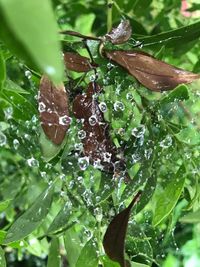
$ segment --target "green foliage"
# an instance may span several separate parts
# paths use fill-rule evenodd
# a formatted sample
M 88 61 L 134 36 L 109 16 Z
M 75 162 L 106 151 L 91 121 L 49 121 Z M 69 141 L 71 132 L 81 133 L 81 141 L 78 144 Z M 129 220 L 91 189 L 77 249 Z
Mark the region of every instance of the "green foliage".
M 200 196 L 199 181 L 200 151 L 199 80 L 190 85 L 181 84 L 171 91 L 162 93 L 152 92 L 142 86 L 124 70 L 116 64 L 112 64 L 99 53 L 99 42 L 91 40 L 86 42 L 94 60 L 98 65 L 98 82 L 104 90 L 97 96 L 97 101 L 105 103 L 107 108 L 103 115 L 108 126 L 111 139 L 124 163 L 131 180 L 125 183 L 123 171 L 113 179 L 112 174 L 97 169 L 95 165 L 86 161 L 84 169 L 79 162 L 83 158 L 83 144 L 80 138 L 81 122 L 74 117 L 72 110 L 72 102 L 76 94 L 81 91 L 85 92 L 87 85 L 94 77 L 94 70 L 90 71 L 84 75 L 67 70 L 64 77 L 62 58 L 62 50 L 69 51 L 74 50 L 89 58 L 83 42 L 75 37 L 58 34 L 59 31 L 72 30 L 88 35 L 103 36 L 107 28 L 107 1 L 32 0 L 26 1 L 0 0 L 0 183 L 0 266 L 26 266 L 59 267 L 68 263 L 70 267 L 90 266 L 119 267 L 118 263 L 110 260 L 105 254 L 102 243 L 106 229 L 113 217 L 127 207 L 138 190 L 142 190 L 141 198 L 132 212 L 127 231 L 125 257 L 135 267 L 164 266 L 162 267 L 187 266 L 193 262 L 199 267 L 200 258 L 199 249 Z M 194 12 L 190 18 L 184 17 L 180 10 L 181 1 L 177 0 L 125 1 L 117 0 L 113 2 L 112 15 L 112 24 L 117 25 L 123 17 L 129 18 L 133 31 L 132 38 L 126 43 L 114 49 L 133 49 L 138 42 L 143 42 L 136 49 L 141 50 L 178 67 L 200 73 L 199 53 L 200 21 Z M 40 124 L 37 99 L 40 79 L 45 72 L 54 83 L 64 82 L 69 97 L 69 110 L 72 121 L 66 137 L 61 145 L 55 145 L 45 135 Z M 189 12 L 199 11 L 199 4 L 189 0 Z

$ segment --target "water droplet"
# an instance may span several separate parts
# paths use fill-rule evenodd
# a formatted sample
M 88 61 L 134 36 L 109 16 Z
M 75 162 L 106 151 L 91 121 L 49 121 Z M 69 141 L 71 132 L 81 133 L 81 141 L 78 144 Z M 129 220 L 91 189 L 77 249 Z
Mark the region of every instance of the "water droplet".
M 140 127 L 136 127 L 132 129 L 132 135 L 136 137 L 136 138 L 140 138 L 140 137 L 144 136 L 145 130 L 145 126 L 143 125 L 138 126 Z
M 167 148 L 171 146 L 172 144 L 172 137 L 168 135 L 167 135 L 165 139 L 164 139 L 159 143 L 162 148 Z
M 5 119 L 7 119 L 7 120 L 12 118 L 13 112 L 13 108 L 11 107 L 6 108 L 4 109 Z
M 44 112 L 46 109 L 46 105 L 42 102 L 40 102 L 38 108 L 39 112 Z
M 19 139 L 14 139 L 13 141 L 13 145 L 14 149 L 16 149 L 17 150 L 20 144 L 18 140 Z
M 89 117 L 89 124 L 92 126 L 96 125 L 97 121 L 97 119 L 95 115 L 93 115 Z
M 107 106 L 105 102 L 101 102 L 99 105 L 100 110 L 104 113 L 105 112 L 107 111 Z
M 82 130 L 78 131 L 78 138 L 81 140 L 85 138 L 86 136 L 86 131 Z
M 139 161 L 141 158 L 138 154 L 133 154 L 132 157 L 132 162 L 133 164 Z
M 0 146 L 2 146 L 6 145 L 7 141 L 7 139 L 6 135 L 1 132 L 0 133 Z
M 132 92 L 131 94 L 130 92 L 126 94 L 126 99 L 130 101 L 134 99 L 133 98 Z
M 39 165 L 38 159 L 37 161 L 34 157 L 31 157 L 31 158 L 27 160 L 27 164 L 31 167 L 38 167 Z
M 78 159 L 78 164 L 81 170 L 86 170 L 89 165 L 89 158 L 87 157 L 83 157 Z
M 98 207 L 94 209 L 94 214 L 96 218 L 97 222 L 101 222 L 101 221 L 103 217 L 102 213 L 102 209 Z
M 75 150 L 81 151 L 82 149 L 83 151 L 83 144 L 81 143 L 76 143 L 74 146 Z
M 106 153 L 103 153 L 103 160 L 104 162 L 108 162 L 108 164 L 111 160 L 111 158 L 112 154 L 108 152 L 104 152 Z
M 25 71 L 25 76 L 29 79 L 31 79 L 32 75 L 32 73 L 28 70 Z
M 69 116 L 65 115 L 60 117 L 59 118 L 59 124 L 62 125 L 69 125 L 71 122 L 71 118 Z
M 101 161 L 102 160 L 98 159 L 94 161 L 93 164 L 94 168 L 98 169 L 103 170 L 103 164 L 102 166 Z
M 125 107 L 123 103 L 120 101 L 116 101 L 114 104 L 114 110 L 117 111 L 124 111 Z

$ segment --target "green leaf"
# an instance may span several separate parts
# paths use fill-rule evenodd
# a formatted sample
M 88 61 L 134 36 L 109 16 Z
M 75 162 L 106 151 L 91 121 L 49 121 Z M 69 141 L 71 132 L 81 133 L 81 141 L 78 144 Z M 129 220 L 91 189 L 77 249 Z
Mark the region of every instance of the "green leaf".
M 98 259 L 96 251 L 96 246 L 93 239 L 90 239 L 85 245 L 82 250 L 77 261 L 76 266 L 77 267 L 98 267 Z
M 156 174 L 152 174 L 151 177 L 149 177 L 145 186 L 143 190 L 143 192 L 139 201 L 136 208 L 137 213 L 139 212 L 147 205 L 151 198 L 155 190 L 157 182 L 157 178 Z
M 61 262 L 59 250 L 59 239 L 57 238 L 53 238 L 51 242 L 51 244 L 50 249 L 48 257 L 47 267 L 59 267 L 61 266 Z
M 148 8 L 149 8 L 150 4 L 151 4 L 152 0 L 139 0 L 135 1 L 135 2 L 133 6 L 133 11 L 136 16 L 140 16 L 144 15 L 145 10 Z
M 71 209 L 69 209 L 68 205 L 64 204 L 66 205 L 62 206 L 60 210 L 49 227 L 47 231 L 47 235 L 49 233 L 55 232 L 59 230 L 65 226 L 68 222 L 68 217 L 69 217 L 71 213 Z
M 64 69 L 61 58 L 60 47 L 58 35 L 58 30 L 50 1 L 46 0 L 42 1 L 38 0 L 30 1 L 0 0 L 0 11 L 2 23 L 2 26 L 0 30 L 0 35 L 10 48 L 14 50 L 17 55 L 22 56 L 27 60 L 29 58 L 41 71 L 45 73 L 56 83 L 62 82 Z
M 156 226 L 162 222 L 163 220 L 167 218 L 174 208 L 182 192 L 184 185 L 186 173 L 186 170 L 184 166 L 181 166 L 172 180 L 171 180 L 163 191 L 161 190 L 157 193 L 157 197 L 156 199 L 154 215 L 153 220 L 153 225 Z
M 111 260 L 111 258 L 110 260 L 108 256 L 105 256 L 101 258 L 102 263 L 103 261 L 103 266 L 106 267 L 120 267 L 120 264 L 117 262 Z
M 5 254 L 3 249 L 2 248 L 1 246 L 0 249 L 0 266 L 2 267 L 6 267 L 6 262 L 5 255 L 3 254 Z
M 4 211 L 9 205 L 11 201 L 11 199 L 7 199 L 9 200 L 1 201 L 0 204 L 0 212 Z
M 200 21 L 196 22 L 196 23 L 173 30 L 161 33 L 156 35 L 139 37 L 137 39 L 143 42 L 143 46 L 160 46 L 164 45 L 168 47 L 177 47 L 178 45 L 182 46 L 191 41 L 196 40 L 200 37 Z
M 191 145 L 196 145 L 200 143 L 200 134 L 198 130 L 191 126 L 188 127 L 182 130 L 177 134 L 176 133 L 176 137 L 178 138 L 178 140 L 186 144 Z
M 7 90 L 12 91 L 19 94 L 30 94 L 30 93 L 22 88 L 17 84 L 11 80 L 10 79 L 6 79 L 5 83 L 4 84 L 4 89 Z
M 185 223 L 199 223 L 200 221 L 200 209 L 196 210 L 198 211 L 192 212 L 186 215 L 181 218 L 180 217 L 180 222 Z
M 6 71 L 5 62 L 2 54 L 0 51 L 0 90 L 3 86 L 3 84 L 6 78 Z
M 79 235 L 76 231 L 75 227 L 71 227 L 73 228 L 68 229 L 65 233 L 64 237 L 65 249 L 68 256 L 68 260 L 70 267 L 75 267 L 76 265 L 77 260 L 80 254 L 82 248 L 81 245 L 81 241 Z
M 15 221 L 11 226 L 8 231 L 5 239 L 3 243 L 6 244 L 19 240 L 24 238 L 35 230 L 42 222 L 48 213 L 52 202 L 54 190 L 54 186 L 50 185 L 46 190 L 37 197 L 35 201 L 30 208 Z
M 39 140 L 40 138 L 40 142 L 43 158 L 44 156 L 45 161 L 47 161 L 47 162 L 54 158 L 61 150 L 65 144 L 63 141 L 61 145 L 56 145 L 49 139 L 48 139 L 42 129 Z
M 160 100 L 160 105 L 164 105 L 174 102 L 183 101 L 189 99 L 188 86 L 187 86 L 183 84 L 179 85 L 172 91 Z

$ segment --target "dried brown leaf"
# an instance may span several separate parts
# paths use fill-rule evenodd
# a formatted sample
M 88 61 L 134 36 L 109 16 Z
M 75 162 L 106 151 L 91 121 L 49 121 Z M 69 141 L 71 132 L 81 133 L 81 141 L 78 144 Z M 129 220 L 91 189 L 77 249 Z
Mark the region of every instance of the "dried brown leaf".
M 200 75 L 192 73 L 193 72 L 186 71 L 164 62 L 156 59 L 150 55 L 146 53 L 137 51 L 130 51 L 119 50 L 115 51 L 104 51 L 107 58 L 115 62 L 124 68 L 142 84 L 149 89 L 153 91 L 162 91 L 174 89 L 177 85 L 185 83 L 190 83 L 195 80 L 200 78 Z
M 138 192 L 131 202 L 128 207 L 114 217 L 114 218 L 110 223 L 104 236 L 103 242 L 104 250 L 111 260 L 116 261 L 120 264 L 121 267 L 125 267 L 127 266 L 124 255 L 125 245 L 125 240 L 128 224 L 128 222 L 130 214 L 132 208 L 138 201 L 141 195 L 141 192 Z
M 105 38 L 110 41 L 114 44 L 120 44 L 124 43 L 130 39 L 132 33 L 132 29 L 129 20 L 123 20 L 117 27 L 112 29 L 109 33 L 105 35 Z
M 68 105 L 68 96 L 65 90 L 64 83 L 57 86 L 50 81 L 47 76 L 42 76 L 40 83 L 39 100 L 39 108 L 41 125 L 44 131 L 47 136 L 53 143 L 57 145 L 61 144 L 69 127 L 71 119 L 69 116 Z
M 82 56 L 77 53 L 71 52 L 65 52 L 64 55 L 64 62 L 67 69 L 70 70 L 78 72 L 87 72 L 94 68 L 95 67 L 97 67 L 97 65 L 93 63 L 91 63 L 89 58 Z
M 86 133 L 86 137 L 82 141 L 84 149 L 84 155 L 89 157 L 91 163 L 98 162 L 101 164 L 104 169 L 110 172 L 114 172 L 114 163 L 119 160 L 116 156 L 117 152 L 115 146 L 113 145 L 109 135 L 109 128 L 108 124 L 104 120 L 103 115 L 100 109 L 97 101 L 94 97 L 95 92 L 100 92 L 101 90 L 100 86 L 95 83 L 90 83 L 87 90 L 86 94 L 78 95 L 75 99 L 73 103 L 73 112 L 76 118 L 83 119 L 83 129 Z M 93 119 L 93 123 L 91 123 L 91 118 Z

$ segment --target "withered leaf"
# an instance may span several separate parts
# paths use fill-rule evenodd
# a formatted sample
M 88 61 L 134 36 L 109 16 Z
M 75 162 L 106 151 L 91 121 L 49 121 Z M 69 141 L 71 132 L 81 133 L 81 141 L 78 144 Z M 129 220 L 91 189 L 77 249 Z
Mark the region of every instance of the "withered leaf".
M 156 59 L 150 55 L 146 53 L 137 51 L 130 51 L 119 50 L 115 51 L 104 51 L 107 58 L 117 63 L 123 67 L 142 84 L 149 89 L 153 91 L 162 91 L 174 89 L 177 85 L 185 83 L 190 83 L 195 80 L 200 78 L 200 75 L 192 73 L 193 72 L 186 71 L 164 62 Z
M 39 108 L 41 125 L 46 135 L 53 143 L 57 145 L 61 144 L 69 127 L 71 120 L 69 116 L 68 105 L 68 96 L 65 90 L 64 83 L 57 86 L 50 81 L 47 76 L 42 76 L 40 83 L 39 100 Z
M 123 20 L 117 27 L 112 29 L 109 33 L 105 35 L 105 38 L 110 41 L 114 44 L 120 44 L 124 43 L 130 39 L 132 33 L 132 29 L 129 20 Z
M 80 54 L 72 52 L 65 52 L 64 55 L 64 62 L 67 69 L 70 70 L 78 72 L 87 72 L 92 69 L 98 66 L 97 64 L 93 63 L 91 63 L 89 58 L 80 55 Z
M 137 203 L 140 198 L 141 194 L 140 190 L 126 209 L 125 209 L 114 217 L 114 218 L 110 223 L 108 227 L 104 236 L 103 243 L 104 249 L 109 258 L 119 263 L 121 267 L 127 267 L 127 263 L 126 263 L 124 255 L 125 245 L 125 240 L 130 213 L 133 206 Z
M 114 170 L 114 164 L 118 159 L 116 157 L 117 152 L 115 147 L 112 143 L 109 134 L 108 124 L 104 120 L 103 115 L 100 109 L 97 101 L 94 97 L 95 93 L 102 91 L 99 85 L 91 82 L 88 87 L 86 94 L 77 95 L 73 103 L 73 112 L 76 118 L 83 119 L 83 129 L 87 135 L 82 140 L 84 151 L 84 155 L 88 157 L 91 163 L 98 162 L 103 169 L 113 173 Z

